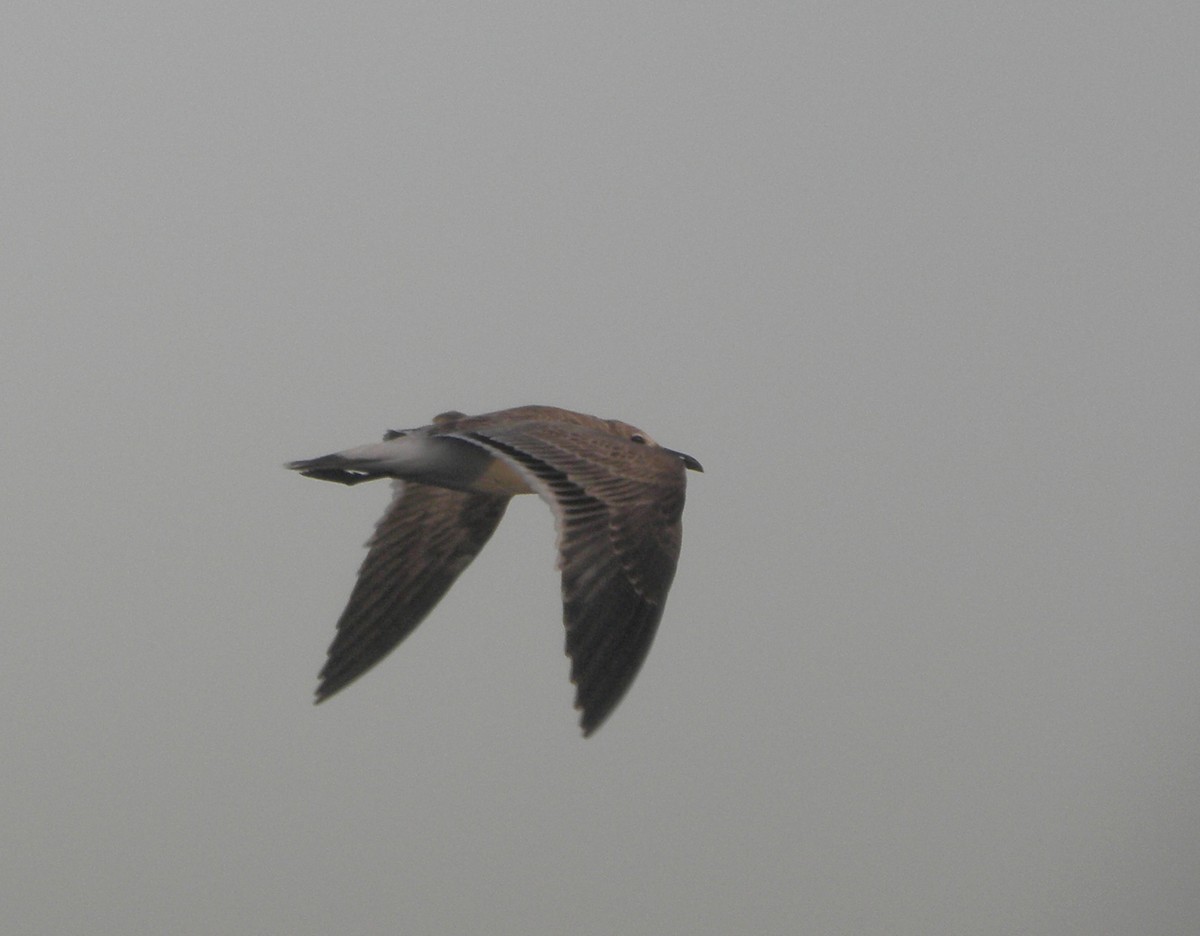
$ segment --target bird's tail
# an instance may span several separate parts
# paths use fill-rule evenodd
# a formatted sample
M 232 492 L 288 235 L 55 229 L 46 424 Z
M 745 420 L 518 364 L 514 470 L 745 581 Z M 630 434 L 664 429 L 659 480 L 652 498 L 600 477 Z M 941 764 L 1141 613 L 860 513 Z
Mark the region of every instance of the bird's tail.
M 350 460 L 339 454 L 331 454 L 316 458 L 289 462 L 284 467 L 297 471 L 306 477 L 352 485 L 380 477 L 382 473 L 366 470 L 361 466 L 357 466 Z

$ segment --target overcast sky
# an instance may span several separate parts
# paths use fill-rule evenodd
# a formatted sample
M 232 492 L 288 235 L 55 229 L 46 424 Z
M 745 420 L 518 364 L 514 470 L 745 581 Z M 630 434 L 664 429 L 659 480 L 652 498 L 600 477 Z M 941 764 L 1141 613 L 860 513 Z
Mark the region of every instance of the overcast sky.
M 1192 934 L 1200 913 L 1200 13 L 1195 2 L 946 4 L 942 3 L 31 3 L 15 0 L 0 39 L 0 362 L 6 482 L 0 489 L 0 705 L 7 714 L 0 768 L 0 901 L 7 934 L 739 934 Z M 594 738 L 579 737 L 565 658 L 551 514 L 537 498 L 519 498 L 488 548 L 410 641 L 344 694 L 315 709 L 310 696 L 387 485 L 344 488 L 288 474 L 280 465 L 423 424 L 447 408 L 477 413 L 524 403 L 547 403 L 628 421 L 705 464 L 689 481 L 682 561 L 655 647 L 630 694 Z

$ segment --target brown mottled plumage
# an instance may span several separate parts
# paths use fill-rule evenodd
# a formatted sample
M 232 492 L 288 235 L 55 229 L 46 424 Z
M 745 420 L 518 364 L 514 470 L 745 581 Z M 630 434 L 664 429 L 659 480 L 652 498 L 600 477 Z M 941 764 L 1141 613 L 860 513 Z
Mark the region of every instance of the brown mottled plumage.
M 620 701 L 648 653 L 673 578 L 680 548 L 686 469 L 703 470 L 694 458 L 659 446 L 646 433 L 627 424 L 548 406 L 524 406 L 478 416 L 447 411 L 420 429 L 387 432 L 382 442 L 287 465 L 307 476 L 350 484 L 382 477 L 394 478 L 395 498 L 378 524 L 349 602 L 340 619 L 317 692 L 318 702 L 339 691 L 380 661 L 423 620 L 492 535 L 512 495 L 535 492 L 549 504 L 556 517 L 567 648 L 584 735 L 594 732 Z

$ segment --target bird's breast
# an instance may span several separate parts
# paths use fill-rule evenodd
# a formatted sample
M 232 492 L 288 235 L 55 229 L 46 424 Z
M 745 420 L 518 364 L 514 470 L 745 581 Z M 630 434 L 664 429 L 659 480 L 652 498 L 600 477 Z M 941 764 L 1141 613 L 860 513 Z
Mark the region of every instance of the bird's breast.
M 532 489 L 522 475 L 508 463 L 477 444 L 453 437 L 431 435 L 414 437 L 414 456 L 410 464 L 408 477 L 428 483 L 461 490 L 501 496 L 532 493 Z
M 532 493 L 532 489 L 522 475 L 506 462 L 499 458 L 491 457 L 489 463 L 483 472 L 471 483 L 471 489 L 481 493 L 504 495 L 512 495 Z

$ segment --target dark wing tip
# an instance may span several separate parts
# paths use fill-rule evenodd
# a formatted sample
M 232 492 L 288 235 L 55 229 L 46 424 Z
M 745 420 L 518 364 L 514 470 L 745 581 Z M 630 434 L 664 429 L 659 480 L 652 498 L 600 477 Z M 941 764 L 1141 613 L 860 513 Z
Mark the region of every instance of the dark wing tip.
M 579 723 L 585 737 L 591 736 L 609 718 L 626 696 L 648 656 L 664 607 L 660 604 L 647 601 L 629 590 L 623 597 L 630 603 L 621 609 L 598 609 L 598 615 L 585 611 L 568 629 L 567 650 L 572 662 L 570 679 L 576 688 L 575 708 L 580 712 Z
M 319 676 L 314 701 L 316 705 L 350 685 L 390 654 L 426 617 L 491 536 L 507 506 L 508 498 L 432 487 L 411 482 L 399 490 L 376 529 L 349 600 L 337 624 L 336 633 Z
M 337 682 L 327 678 L 322 678 L 317 688 L 314 692 L 314 697 L 313 704 L 318 705 L 325 701 L 336 694 L 353 680 L 344 680 Z
M 365 672 L 365 669 L 356 670 L 347 666 L 345 661 L 339 661 L 342 672 L 334 672 L 334 657 L 330 656 L 318 677 L 318 685 L 314 692 L 314 705 L 318 705 L 339 692 Z
M 594 734 L 607 720 L 613 712 L 629 687 L 625 684 L 615 697 L 589 700 L 586 704 L 577 698 L 574 708 L 580 713 L 579 722 L 583 737 L 587 738 Z

